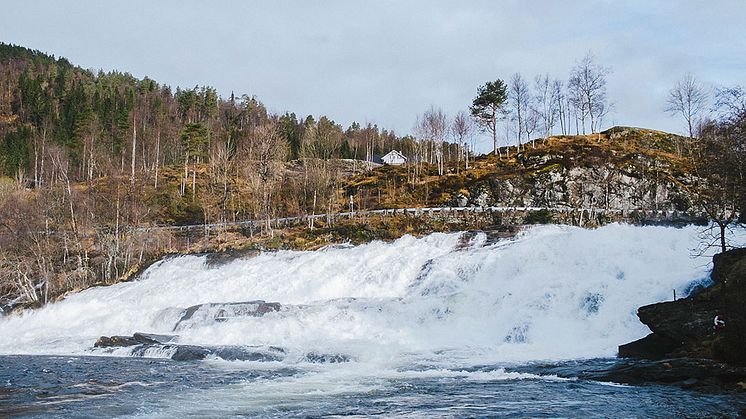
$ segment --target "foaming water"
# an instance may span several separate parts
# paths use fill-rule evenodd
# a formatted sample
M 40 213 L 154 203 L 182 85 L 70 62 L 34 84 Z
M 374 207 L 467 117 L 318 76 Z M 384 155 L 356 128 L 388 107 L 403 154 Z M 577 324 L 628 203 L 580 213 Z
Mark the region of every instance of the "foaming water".
M 86 354 L 101 335 L 130 335 L 136 332 L 174 334 L 174 327 L 186 307 L 207 303 L 225 303 L 261 300 L 280 303 L 280 309 L 260 316 L 237 316 L 226 321 L 194 320 L 177 331 L 179 344 L 212 345 L 273 345 L 286 348 L 291 354 L 318 351 L 349 354 L 357 362 L 422 361 L 494 362 L 614 356 L 617 345 L 643 336 L 648 331 L 634 315 L 639 306 L 671 298 L 674 288 L 680 296 L 695 281 L 705 281 L 709 267 L 709 258 L 692 258 L 689 251 L 697 245 L 697 229 L 612 225 L 593 230 L 561 226 L 542 226 L 529 229 L 512 239 L 486 245 L 484 235 L 473 236 L 465 246 L 462 234 L 435 234 L 419 239 L 407 236 L 392 243 L 376 242 L 352 248 L 332 248 L 315 252 L 274 252 L 211 267 L 203 256 L 184 256 L 166 259 L 150 267 L 138 281 L 88 290 L 19 317 L 0 319 L 0 354 Z
M 609 416 L 647 416 L 674 412 L 685 413 L 689 405 L 710 413 L 720 412 L 724 398 L 691 396 L 677 388 L 651 387 L 645 390 L 572 379 L 573 373 L 559 377 L 534 362 L 588 359 L 590 368 L 603 367 L 618 345 L 641 337 L 650 332 L 636 317 L 637 307 L 683 295 L 697 283 L 707 283 L 710 258 L 689 256 L 698 243 L 698 229 L 611 225 L 593 230 L 562 226 L 541 226 L 528 229 L 512 239 L 490 243 L 483 234 L 435 234 L 420 238 L 406 236 L 394 242 L 308 252 L 272 252 L 215 266 L 204 256 L 171 257 L 152 265 L 137 281 L 90 289 L 21 316 L 0 318 L 0 387 L 0 413 L 98 415 L 103 404 L 111 414 L 148 417 L 195 417 L 251 414 L 276 417 L 336 414 L 466 416 L 507 414 L 572 416 L 599 414 L 597 409 L 610 407 Z M 151 333 L 164 344 L 102 349 L 92 345 L 101 336 L 131 336 L 136 332 Z M 196 363 L 167 361 L 184 348 L 213 348 L 205 361 Z M 729 399 L 734 412 L 746 406 L 744 399 Z

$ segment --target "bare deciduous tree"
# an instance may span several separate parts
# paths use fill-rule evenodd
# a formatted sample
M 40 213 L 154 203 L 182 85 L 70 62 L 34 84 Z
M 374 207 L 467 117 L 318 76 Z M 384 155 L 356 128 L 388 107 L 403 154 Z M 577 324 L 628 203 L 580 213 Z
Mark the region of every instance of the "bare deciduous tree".
M 519 73 L 515 73 L 512 77 L 510 83 L 508 97 L 512 108 L 515 114 L 517 125 L 517 148 L 520 152 L 522 133 L 526 131 L 526 116 L 527 118 L 531 98 L 528 85 Z
M 665 110 L 669 113 L 682 116 L 686 121 L 688 128 L 689 137 L 694 137 L 695 133 L 696 119 L 700 117 L 705 108 L 708 97 L 707 91 L 704 87 L 691 73 L 687 73 L 681 80 L 677 81 L 673 88 L 669 92 Z
M 464 155 L 465 169 L 469 170 L 469 151 L 467 141 L 471 136 L 473 132 L 473 124 L 472 120 L 465 111 L 460 111 L 454 118 L 450 128 L 451 135 L 453 139 L 457 144 L 459 148 L 457 167 L 458 169 L 461 155 Z
M 570 121 L 569 116 L 570 118 L 570 103 L 564 89 L 564 83 L 556 78 L 552 84 L 552 95 L 556 98 L 557 106 L 557 114 L 560 124 L 560 128 L 562 135 L 566 135 L 569 133 Z
M 419 136 L 423 140 L 428 141 L 432 150 L 431 154 L 435 159 L 437 166 L 439 175 L 444 175 L 444 170 L 443 147 L 448 127 L 447 118 L 444 112 L 439 108 L 432 106 L 422 115 L 418 122 L 417 129 Z
M 534 108 L 539 117 L 540 127 L 542 131 L 542 137 L 546 139 L 552 132 L 560 114 L 561 84 L 560 80 L 550 81 L 549 74 L 535 77 L 535 85 L 536 95 L 534 101 Z
M 268 231 L 272 231 L 270 220 L 272 219 L 273 213 L 272 200 L 277 191 L 278 184 L 281 180 L 283 163 L 287 153 L 287 143 L 282 135 L 278 125 L 275 121 L 270 121 L 265 124 L 256 128 L 253 152 L 250 165 L 245 168 L 245 174 L 249 181 L 255 201 L 259 204 L 256 213 L 266 221 L 266 227 Z
M 580 120 L 584 135 L 586 118 L 590 118 L 590 131 L 593 133 L 598 130 L 600 121 L 607 112 L 609 108 L 607 103 L 606 90 L 606 76 L 610 71 L 609 69 L 599 65 L 595 62 L 595 58 L 592 53 L 588 53 L 572 70 L 568 84 L 571 100 L 575 109 L 576 115 L 576 119 Z
M 715 95 L 715 102 L 714 107 L 717 112 L 720 119 L 727 120 L 734 122 L 740 117 L 738 116 L 746 115 L 746 90 L 740 86 L 733 86 L 735 87 L 718 88 Z
M 700 140 L 692 144 L 695 148 L 692 161 L 693 181 L 689 187 L 689 192 L 696 202 L 718 228 L 719 249 L 723 252 L 727 251 L 726 230 L 738 217 L 746 200 L 746 120 L 746 111 L 728 116 L 720 121 L 709 122 L 703 127 Z

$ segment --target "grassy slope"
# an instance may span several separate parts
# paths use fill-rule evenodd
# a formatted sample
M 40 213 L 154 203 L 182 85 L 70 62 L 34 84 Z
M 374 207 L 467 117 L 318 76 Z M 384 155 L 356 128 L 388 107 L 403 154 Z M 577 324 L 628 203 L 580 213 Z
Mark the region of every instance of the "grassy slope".
M 504 158 L 496 158 L 492 154 L 479 157 L 473 162 L 469 170 L 457 170 L 452 166 L 448 167 L 448 174 L 438 177 L 433 166 L 425 164 L 425 174 L 412 185 L 408 180 L 412 175 L 412 169 L 407 167 L 383 167 L 357 176 L 351 179 L 346 186 L 349 193 L 362 195 L 364 207 L 402 207 L 415 205 L 432 206 L 455 205 L 455 195 L 460 194 L 468 196 L 485 183 L 502 179 L 519 178 L 528 181 L 543 173 L 582 167 L 597 167 L 603 165 L 611 165 L 621 171 L 634 177 L 636 168 L 641 161 L 655 161 L 660 175 L 673 182 L 678 182 L 688 169 L 687 156 L 681 151 L 688 149 L 687 145 L 690 139 L 660 131 L 636 128 L 616 127 L 598 134 L 570 136 L 555 136 L 527 145 L 517 155 L 515 147 L 501 149 Z

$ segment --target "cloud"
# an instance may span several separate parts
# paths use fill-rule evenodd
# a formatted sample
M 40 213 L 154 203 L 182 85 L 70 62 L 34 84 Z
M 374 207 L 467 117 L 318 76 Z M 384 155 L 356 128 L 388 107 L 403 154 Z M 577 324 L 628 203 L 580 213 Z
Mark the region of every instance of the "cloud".
M 682 131 L 682 124 L 662 111 L 667 89 L 687 70 L 711 84 L 741 84 L 746 61 L 746 10 L 740 1 L 634 1 L 628 2 L 581 0 L 572 2 L 544 1 L 371 1 L 352 0 L 247 2 L 137 1 L 112 3 L 87 0 L 20 2 L 5 6 L 0 19 L 0 39 L 63 56 L 84 67 L 125 70 L 139 77 L 147 75 L 163 83 L 188 87 L 198 84 L 214 85 L 222 95 L 247 93 L 256 96 L 275 112 L 293 111 L 300 115 L 322 113 L 343 124 L 370 121 L 404 134 L 411 131 L 417 114 L 435 104 L 451 114 L 467 108 L 479 84 L 519 72 L 529 79 L 543 72 L 565 80 L 574 63 L 589 50 L 614 71 L 608 78 L 609 96 L 615 107 L 607 122 Z

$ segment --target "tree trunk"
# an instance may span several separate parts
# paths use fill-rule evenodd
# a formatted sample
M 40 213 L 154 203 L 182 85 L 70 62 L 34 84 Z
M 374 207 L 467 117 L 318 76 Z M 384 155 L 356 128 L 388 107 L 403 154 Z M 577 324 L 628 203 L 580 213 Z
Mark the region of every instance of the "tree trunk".
M 131 183 L 134 183 L 135 179 L 136 152 L 137 135 L 136 124 L 136 113 L 133 112 L 133 135 L 132 140 L 131 163 Z
M 159 163 L 160 141 L 160 128 L 157 132 L 156 139 L 155 163 L 154 188 L 155 189 L 159 188 L 158 187 L 158 177 Z
M 721 253 L 725 253 L 727 251 L 726 242 L 726 227 L 727 227 L 725 223 L 720 222 L 718 224 L 720 232 L 720 237 Z

